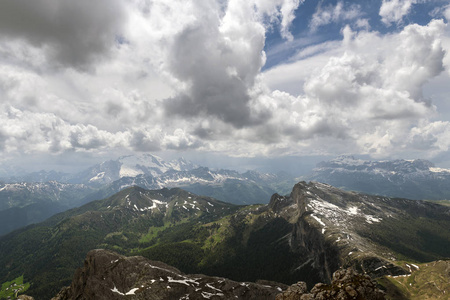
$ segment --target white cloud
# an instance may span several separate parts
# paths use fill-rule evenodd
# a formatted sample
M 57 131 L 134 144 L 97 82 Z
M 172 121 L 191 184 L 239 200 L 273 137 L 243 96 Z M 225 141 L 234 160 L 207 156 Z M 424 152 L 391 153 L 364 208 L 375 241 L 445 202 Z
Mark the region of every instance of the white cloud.
M 313 31 L 317 30 L 319 27 L 327 25 L 332 23 L 336 23 L 341 21 L 352 20 L 359 18 L 362 14 L 361 10 L 359 5 L 354 4 L 350 6 L 346 6 L 343 1 L 339 1 L 336 5 L 337 6 L 329 5 L 323 8 L 320 2 L 316 11 L 313 15 L 309 25 L 310 29 Z
M 264 18 L 264 16 L 268 16 L 271 24 L 275 23 L 279 23 L 280 29 L 279 27 L 280 34 L 283 38 L 289 41 L 293 41 L 293 36 L 289 29 L 292 23 L 295 18 L 295 11 L 302 3 L 303 5 L 304 0 L 254 0 L 254 4 L 258 11 L 259 18 Z
M 33 40 L 31 26 L 37 22 L 43 29 L 56 18 L 45 21 L 34 20 L 19 30 L 16 23 L 9 21 L 0 38 L 0 148 L 5 154 L 17 151 L 61 153 L 106 151 L 113 149 L 144 151 L 196 149 L 243 156 L 294 154 L 321 154 L 347 152 L 367 153 L 380 156 L 403 151 L 410 147 L 422 152 L 427 143 L 436 151 L 444 151 L 447 137 L 444 132 L 448 125 L 427 121 L 435 112 L 435 107 L 422 93 L 423 85 L 443 71 L 447 58 L 442 48 L 448 48 L 448 29 L 443 21 L 432 21 L 427 26 L 409 25 L 399 32 L 385 35 L 370 31 L 369 23 L 361 18 L 359 6 L 345 6 L 341 1 L 335 6 L 319 7 L 314 19 L 315 29 L 332 21 L 353 20 L 360 32 L 344 27 L 342 40 L 323 43 L 301 49 L 290 62 L 260 74 L 266 59 L 264 49 L 267 31 L 272 24 L 286 40 L 293 38 L 289 31 L 295 11 L 302 2 L 294 0 L 212 1 L 149 1 L 133 0 L 118 4 L 122 10 L 108 12 L 104 24 L 96 24 L 94 16 L 102 11 L 98 7 L 88 13 L 84 11 L 87 4 L 83 2 L 74 13 L 86 18 L 85 23 L 96 28 L 102 38 L 94 43 L 91 36 L 82 37 L 73 60 L 58 52 L 72 42 L 60 32 L 42 32 L 42 45 Z M 59 14 L 66 16 L 65 7 L 61 5 Z M 78 30 L 66 28 L 65 32 L 75 34 Z M 289 45 L 298 45 L 302 41 L 294 40 Z M 38 10 L 40 15 L 47 16 L 48 12 Z M 69 18 L 59 26 L 68 26 Z M 4 38 L 15 35 L 15 39 Z
M 382 19 L 381 20 L 386 26 L 390 26 L 394 23 L 398 24 L 402 23 L 404 17 L 410 13 L 412 5 L 418 3 L 420 0 L 383 0 L 379 13 Z
M 299 4 L 300 4 L 300 0 L 285 0 L 282 5 L 280 9 L 280 10 L 282 17 L 281 23 L 281 27 L 280 31 L 282 36 L 283 37 L 292 42 L 293 38 L 293 37 L 289 30 L 290 25 L 294 19 L 295 17 L 294 11 L 298 8 Z M 303 0 L 301 1 L 303 4 L 304 0 Z
M 273 118 L 285 126 L 284 135 L 307 140 L 309 144 L 314 143 L 315 147 L 322 148 L 325 141 L 329 142 L 329 138 L 334 138 L 333 147 L 340 144 L 346 144 L 346 152 L 357 152 L 381 156 L 408 150 L 405 146 L 411 128 L 428 124 L 426 120 L 435 115 L 435 107 L 423 97 L 422 90 L 425 84 L 444 70 L 443 63 L 445 53 L 439 38 L 445 33 L 446 25 L 440 20 L 435 20 L 426 26 L 408 25 L 402 32 L 383 36 L 376 32 L 352 32 L 348 26 L 343 32 L 345 37 L 340 45 L 319 55 L 315 65 L 317 69 L 309 78 L 304 78 L 304 95 L 291 100 L 292 105 L 297 102 L 303 103 L 303 107 L 286 105 L 286 111 L 278 107 L 276 111 L 283 115 L 278 120 L 278 113 Z M 299 68 L 308 61 L 299 60 L 291 65 L 284 65 L 267 72 L 270 79 L 271 73 L 284 74 L 287 82 L 302 79 L 297 77 Z M 279 97 L 276 93 L 272 95 L 279 102 Z M 328 138 L 315 139 L 319 136 Z M 298 117 L 293 120 L 294 114 Z

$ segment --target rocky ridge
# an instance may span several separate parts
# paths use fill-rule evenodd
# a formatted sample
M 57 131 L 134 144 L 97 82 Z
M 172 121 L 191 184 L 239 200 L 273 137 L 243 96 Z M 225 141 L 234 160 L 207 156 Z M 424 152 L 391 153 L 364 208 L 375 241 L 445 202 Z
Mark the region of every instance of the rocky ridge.
M 279 216 L 293 224 L 293 230 L 285 237 L 293 252 L 300 253 L 302 258 L 295 270 L 312 269 L 316 271 L 323 282 L 331 282 L 333 272 L 342 267 L 352 266 L 359 271 L 369 275 L 374 278 L 386 275 L 400 275 L 409 273 L 408 269 L 395 263 L 398 259 L 406 257 L 388 247 L 385 239 L 394 240 L 398 237 L 397 242 L 402 243 L 400 229 L 395 227 L 412 218 L 432 218 L 449 223 L 450 209 L 432 203 L 367 195 L 353 192 L 347 192 L 325 184 L 314 182 L 301 182 L 295 185 L 290 196 L 274 195 L 268 206 Z M 376 234 L 387 231 L 396 236 L 387 238 Z M 447 250 L 442 253 L 444 257 L 450 257 L 450 252 Z M 403 251 L 403 255 L 414 253 L 398 248 Z
M 207 276 L 199 274 L 193 275 L 187 275 L 175 268 L 160 262 L 149 260 L 139 256 L 127 257 L 105 250 L 92 250 L 87 255 L 83 267 L 77 270 L 72 283 L 69 287 L 63 288 L 53 300 L 59 300 L 80 299 L 89 300 L 140 299 L 188 299 L 192 300 L 199 299 L 274 299 L 276 294 L 280 293 L 285 287 L 285 285 L 265 282 L 263 284 L 247 282 L 237 282 L 223 278 Z

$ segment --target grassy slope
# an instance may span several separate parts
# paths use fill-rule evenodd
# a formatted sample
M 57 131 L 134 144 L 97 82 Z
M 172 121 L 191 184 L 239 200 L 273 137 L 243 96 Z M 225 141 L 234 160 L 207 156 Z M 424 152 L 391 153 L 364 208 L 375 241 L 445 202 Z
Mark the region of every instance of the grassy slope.
M 401 276 L 388 276 L 378 279 L 378 283 L 386 289 L 387 299 L 397 300 L 398 299 L 424 300 L 439 299 L 450 299 L 450 260 L 442 261 L 429 262 L 431 263 L 418 264 L 419 269 L 417 271 L 413 266 L 411 275 Z

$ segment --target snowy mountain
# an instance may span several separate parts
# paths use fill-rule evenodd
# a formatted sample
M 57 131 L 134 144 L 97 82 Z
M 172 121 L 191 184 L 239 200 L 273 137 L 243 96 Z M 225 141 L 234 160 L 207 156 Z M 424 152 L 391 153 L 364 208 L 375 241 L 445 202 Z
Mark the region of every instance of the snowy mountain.
M 73 207 L 80 204 L 76 201 L 94 191 L 90 188 L 81 184 L 70 184 L 53 181 L 43 183 L 39 182 L 0 183 L 0 211 L 3 210 L 14 207 L 24 207 L 28 205 L 42 201 L 58 203 L 68 207 Z
M 142 154 L 140 155 L 131 155 L 119 157 L 117 160 L 111 160 L 103 162 L 73 176 L 70 180 L 70 182 L 77 183 L 82 183 L 94 186 L 98 186 L 110 183 L 124 177 L 135 177 L 140 175 L 151 176 L 159 176 L 170 170 L 175 171 L 188 171 L 196 168 L 196 165 L 181 158 L 180 159 L 167 162 L 159 157 L 149 154 Z
M 84 198 L 95 190 L 83 184 L 70 184 L 53 181 L 47 182 L 36 182 L 0 183 L 0 236 L 18 228 L 31 224 L 40 222 L 55 214 L 80 205 L 85 203 Z
M 412 199 L 428 199 L 433 200 L 450 199 L 450 170 L 439 168 L 429 161 L 420 159 L 412 160 L 372 161 L 357 159 L 350 156 L 342 156 L 326 162 L 319 163 L 310 176 L 303 177 L 304 179 L 322 182 L 345 189 L 393 197 L 400 197 Z
M 244 204 L 267 203 L 272 195 L 277 192 L 284 194 L 288 192 L 294 181 L 291 177 L 284 175 L 280 175 L 260 173 L 254 171 L 243 173 L 231 170 L 211 170 L 205 167 L 201 167 L 187 171 L 180 171 L 170 170 L 159 176 L 145 175 L 141 174 L 135 177 L 123 177 L 103 187 L 96 193 L 91 195 L 91 200 L 104 198 L 118 192 L 126 187 L 137 186 L 147 189 L 157 189 L 178 187 L 197 194 L 213 197 L 222 201 L 240 205 Z
M 51 171 L 43 171 L 7 178 L 4 183 L 0 183 L 0 217 L 2 217 L 0 235 L 5 234 L 14 229 L 33 223 L 41 221 L 55 213 L 84 204 L 91 201 L 108 197 L 127 187 L 138 186 L 148 189 L 158 189 L 166 187 L 181 187 L 196 194 L 209 196 L 226 202 L 240 204 L 267 203 L 273 193 L 287 193 L 294 182 L 293 178 L 285 174 L 276 175 L 251 171 L 241 173 L 231 170 L 211 170 L 205 167 L 199 167 L 192 163 L 181 158 L 167 162 L 156 156 L 148 154 L 124 156 L 97 164 L 82 172 L 75 174 L 68 174 Z

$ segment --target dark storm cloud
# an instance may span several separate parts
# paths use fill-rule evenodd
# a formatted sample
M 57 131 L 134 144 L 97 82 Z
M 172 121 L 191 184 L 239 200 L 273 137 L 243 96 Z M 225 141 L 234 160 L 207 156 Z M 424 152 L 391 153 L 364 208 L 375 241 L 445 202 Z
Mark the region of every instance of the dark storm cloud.
M 36 47 L 45 49 L 48 53 L 48 61 L 57 65 L 68 66 L 78 69 L 86 69 L 96 59 L 103 55 L 107 54 L 116 37 L 119 33 L 122 22 L 125 17 L 124 10 L 120 1 L 112 0 L 99 0 L 95 1 L 83 0 L 35 0 L 31 1 L 25 0 L 7 0 L 0 3 L 0 39 L 22 39 Z
M 263 119 L 269 116 L 268 112 L 257 114 L 252 114 L 249 103 L 251 99 L 247 92 L 252 86 L 262 64 L 261 54 L 263 39 L 261 45 L 249 43 L 249 47 L 255 47 L 256 51 L 252 51 L 250 57 L 243 57 L 239 55 L 239 49 L 233 49 L 227 42 L 217 25 L 218 20 L 212 18 L 188 27 L 181 32 L 176 38 L 170 53 L 169 63 L 171 72 L 179 79 L 188 84 L 189 88 L 186 94 L 181 94 L 166 101 L 165 106 L 168 115 L 174 114 L 189 118 L 197 116 L 206 117 L 213 117 L 232 125 L 236 128 L 240 128 L 261 123 Z

